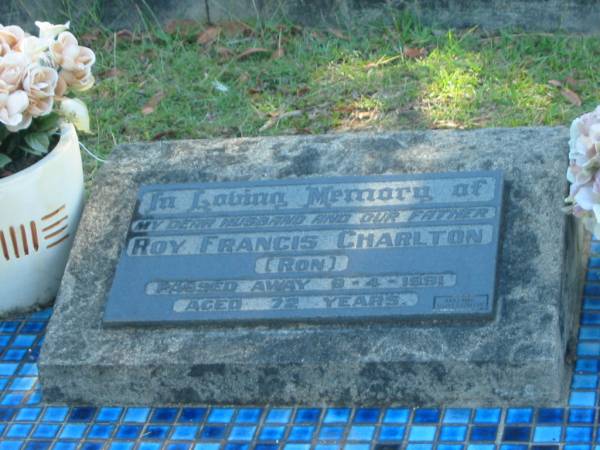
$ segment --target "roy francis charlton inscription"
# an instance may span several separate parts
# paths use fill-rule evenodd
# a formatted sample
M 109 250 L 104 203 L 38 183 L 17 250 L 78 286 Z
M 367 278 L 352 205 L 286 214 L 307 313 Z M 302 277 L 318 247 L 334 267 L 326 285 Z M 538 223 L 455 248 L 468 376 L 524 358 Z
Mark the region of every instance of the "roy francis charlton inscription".
M 141 186 L 126 244 L 119 262 L 104 316 L 106 325 L 199 322 L 249 322 L 295 320 L 299 321 L 389 318 L 409 318 L 430 319 L 462 317 L 483 318 L 492 316 L 503 189 L 501 172 L 495 171 L 387 176 L 321 178 L 277 181 Z

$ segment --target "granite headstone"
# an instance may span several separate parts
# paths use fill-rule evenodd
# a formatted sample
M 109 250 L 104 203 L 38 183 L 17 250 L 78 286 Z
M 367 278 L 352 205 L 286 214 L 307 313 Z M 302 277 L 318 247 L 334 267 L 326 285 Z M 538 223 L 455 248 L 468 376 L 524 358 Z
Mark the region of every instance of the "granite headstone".
M 564 128 L 519 128 L 470 131 L 437 131 L 168 142 L 119 146 L 97 176 L 79 229 L 44 342 L 38 366 L 45 401 L 96 404 L 161 404 L 184 403 L 256 404 L 295 404 L 510 405 L 563 405 L 570 372 L 569 350 L 576 334 L 585 254 L 584 235 L 574 221 L 560 212 L 567 186 L 564 176 L 567 160 L 568 130 Z M 128 233 L 137 219 L 136 198 L 154 185 L 230 182 L 282 180 L 293 185 L 314 177 L 411 175 L 456 172 L 455 178 L 473 171 L 501 171 L 504 183 L 496 283 L 494 311 L 488 318 L 412 321 L 402 319 L 328 320 L 324 321 L 200 322 L 152 325 L 152 308 L 148 308 L 145 326 L 103 322 L 112 283 L 120 283 L 117 267 L 121 255 L 129 248 Z M 380 256 L 366 269 L 370 272 L 397 272 Z M 415 267 L 414 273 L 438 273 L 450 269 L 436 266 L 434 258 L 428 258 L 429 267 Z M 231 256 L 230 280 L 246 278 Z M 140 283 L 161 278 L 144 264 Z M 489 271 L 496 258 L 492 250 L 477 270 Z M 144 296 L 153 297 L 159 285 L 145 284 Z M 248 270 L 266 269 L 266 261 L 256 259 Z M 179 279 L 173 271 L 163 282 Z M 348 250 L 353 259 L 364 250 Z M 132 291 L 142 288 L 132 277 Z M 176 266 L 177 256 L 164 256 Z M 214 268 L 214 279 L 224 276 Z M 166 304 L 177 298 L 164 296 Z M 392 249 L 379 254 L 395 254 Z

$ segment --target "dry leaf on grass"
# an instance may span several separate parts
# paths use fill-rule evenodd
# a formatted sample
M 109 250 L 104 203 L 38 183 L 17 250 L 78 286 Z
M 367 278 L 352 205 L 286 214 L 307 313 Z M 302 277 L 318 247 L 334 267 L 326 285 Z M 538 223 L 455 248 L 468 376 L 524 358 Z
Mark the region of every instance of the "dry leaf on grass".
M 173 19 L 166 24 L 164 29 L 166 33 L 171 35 L 179 33 L 179 34 L 187 36 L 191 35 L 197 32 L 201 27 L 201 25 L 198 21 L 190 19 Z
M 168 130 L 160 132 L 153 136 L 151 140 L 154 141 L 160 140 L 164 138 L 172 138 L 176 136 L 176 130 Z
M 578 94 L 571 90 L 565 87 L 561 89 L 561 93 L 568 101 L 574 105 L 578 106 L 582 106 L 582 101 Z
M 215 50 L 218 56 L 223 59 L 227 59 L 232 57 L 233 56 L 233 52 L 228 48 L 226 47 L 220 46 L 215 49 Z
M 240 60 L 245 59 L 253 55 L 270 53 L 270 50 L 269 50 L 265 48 L 249 48 L 237 56 L 236 59 Z
M 100 73 L 100 78 L 105 79 L 113 78 L 121 76 L 124 72 L 117 68 L 112 68 L 110 69 Z
M 197 35 L 196 42 L 201 45 L 208 45 L 215 41 L 219 36 L 221 32 L 221 27 L 209 27 Z
M 548 84 L 554 87 L 558 87 L 559 88 L 563 86 L 563 85 L 561 81 L 552 79 L 548 81 Z
M 241 34 L 248 36 L 254 34 L 254 29 L 246 23 L 239 21 L 231 21 L 227 22 L 221 22 L 220 25 L 226 35 L 231 36 L 235 36 Z
M 100 30 L 96 29 L 86 33 L 85 33 L 79 37 L 80 42 L 87 46 L 89 46 L 98 40 L 100 35 Z
M 427 50 L 424 48 L 416 48 L 406 47 L 403 49 L 403 53 L 406 58 L 413 59 L 425 57 L 427 54 Z
M 161 101 L 165 96 L 165 93 L 162 91 L 160 91 L 154 95 L 143 107 L 141 111 L 143 115 L 148 115 L 154 112 L 156 108 Z
M 577 87 L 582 83 L 578 80 L 577 80 L 570 76 L 569 76 L 565 78 L 565 83 L 573 87 Z
M 117 32 L 116 33 L 116 37 L 122 40 L 126 40 L 133 41 L 135 38 L 133 32 L 127 29 L 123 29 Z
M 282 47 L 278 47 L 273 53 L 272 52 L 271 59 L 277 59 L 282 58 L 285 54 L 285 52 L 283 48 Z
M 258 131 L 264 131 L 276 125 L 280 121 L 287 118 L 299 116 L 303 114 L 303 110 L 294 110 L 289 112 L 279 113 L 275 113 Z

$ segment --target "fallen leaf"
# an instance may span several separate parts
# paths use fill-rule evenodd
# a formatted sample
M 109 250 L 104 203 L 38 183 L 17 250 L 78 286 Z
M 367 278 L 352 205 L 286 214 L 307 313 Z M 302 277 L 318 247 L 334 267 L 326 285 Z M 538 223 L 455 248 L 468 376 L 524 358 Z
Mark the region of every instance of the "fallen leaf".
M 341 30 L 334 28 L 329 28 L 327 31 L 332 34 L 339 39 L 345 40 L 349 40 L 349 39 Z
M 221 32 L 221 27 L 209 27 L 197 35 L 196 42 L 201 45 L 206 45 L 210 44 L 216 40 L 219 36 Z
M 302 86 L 298 88 L 296 92 L 296 96 L 298 96 L 298 97 L 306 95 L 310 90 L 308 86 Z
M 101 78 L 105 79 L 118 77 L 122 75 L 123 73 L 124 72 L 117 68 L 112 68 L 110 69 L 100 73 L 100 78 Z
M 279 113 L 271 113 L 272 117 L 258 130 L 260 131 L 264 131 L 271 128 L 277 124 L 282 120 L 287 118 L 299 116 L 304 112 L 300 110 L 294 110 L 289 112 Z
M 215 49 L 217 54 L 217 55 L 223 59 L 227 59 L 233 56 L 233 52 L 228 48 L 226 47 L 220 46 Z
M 282 47 L 278 47 L 273 53 L 272 52 L 271 59 L 278 59 L 283 57 L 285 53 L 284 49 Z
M 197 32 L 201 27 L 201 25 L 198 21 L 190 19 L 173 19 L 166 24 L 164 29 L 166 33 L 171 35 L 176 34 L 187 36 L 191 35 Z
M 176 136 L 176 131 L 174 130 L 168 130 L 160 132 L 153 136 L 151 140 L 154 141 L 160 140 L 164 138 L 172 138 Z
M 85 33 L 80 36 L 79 35 L 79 40 L 84 44 L 88 46 L 93 43 L 97 41 L 100 35 L 100 30 L 96 29 L 95 30 Z
M 418 48 L 404 47 L 403 52 L 404 56 L 410 59 L 421 58 L 427 55 L 427 50 L 424 48 Z
M 235 36 L 241 34 L 248 36 L 254 34 L 254 29 L 247 24 L 241 21 L 231 21 L 227 22 L 221 22 L 220 26 L 223 30 L 228 36 Z
M 154 95 L 143 107 L 141 111 L 143 115 L 148 115 L 154 112 L 156 108 L 160 102 L 165 96 L 165 93 L 162 91 L 160 91 Z
M 552 86 L 557 87 L 559 88 L 563 86 L 562 82 L 561 81 L 552 79 L 548 81 L 548 84 Z
M 561 89 L 561 94 L 571 103 L 577 106 L 581 106 L 582 105 L 582 101 L 578 94 L 571 90 L 565 87 Z
M 120 39 L 133 41 L 134 39 L 134 33 L 127 29 L 123 29 L 117 32 L 116 33 L 116 37 Z
M 578 80 L 577 80 L 570 76 L 569 76 L 565 78 L 565 83 L 566 83 L 573 87 L 577 87 L 579 86 L 581 82 Z
M 249 48 L 237 56 L 236 59 L 241 60 L 257 54 L 263 54 L 271 52 L 268 49 L 264 48 Z

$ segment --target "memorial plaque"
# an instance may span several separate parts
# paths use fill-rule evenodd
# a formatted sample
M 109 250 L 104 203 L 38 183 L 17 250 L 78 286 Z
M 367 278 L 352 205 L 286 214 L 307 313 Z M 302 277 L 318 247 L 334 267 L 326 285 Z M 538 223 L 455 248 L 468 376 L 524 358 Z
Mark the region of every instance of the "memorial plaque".
M 488 318 L 493 315 L 496 266 L 501 218 L 503 183 L 500 171 L 465 172 L 384 176 L 312 178 L 311 179 L 142 186 L 104 313 L 105 325 L 294 321 L 384 319 Z

